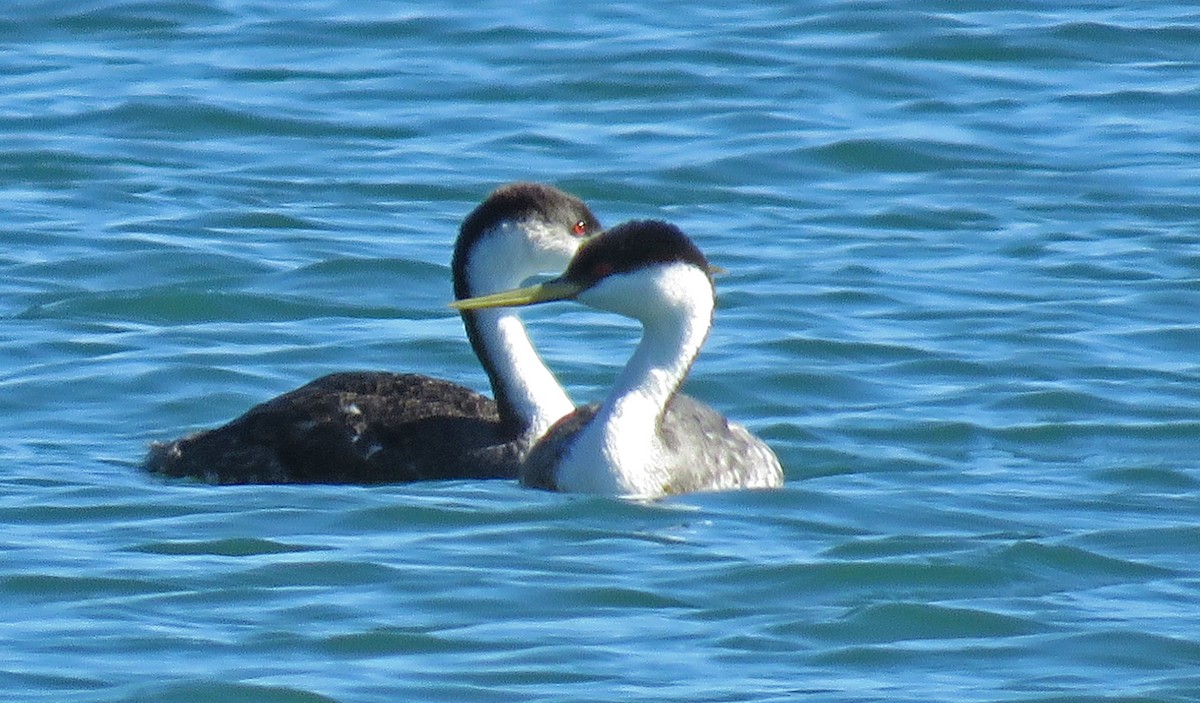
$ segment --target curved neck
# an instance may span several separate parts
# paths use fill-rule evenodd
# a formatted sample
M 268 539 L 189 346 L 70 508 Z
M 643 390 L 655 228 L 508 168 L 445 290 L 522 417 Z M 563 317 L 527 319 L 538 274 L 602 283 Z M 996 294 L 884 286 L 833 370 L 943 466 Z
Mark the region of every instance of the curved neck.
M 643 336 L 595 417 L 580 433 L 559 469 L 558 484 L 563 490 L 630 496 L 661 496 L 670 478 L 670 466 L 660 440 L 660 431 L 667 406 L 685 379 L 709 332 L 713 310 L 712 290 L 707 278 L 697 270 L 697 276 L 683 286 L 683 295 L 676 306 L 660 310 L 643 318 Z
M 511 310 L 491 309 L 463 312 L 463 319 L 471 344 L 487 373 L 503 424 L 508 432 L 514 435 L 527 434 L 540 437 L 556 420 L 574 410 L 574 404 L 535 350 L 518 315 Z M 507 289 L 512 285 L 478 293 L 497 292 Z
M 524 434 L 539 436 L 554 422 L 574 409 L 574 405 L 534 348 L 518 315 L 512 309 L 462 311 L 462 317 L 471 346 L 487 373 L 505 431 L 514 436 Z M 504 233 L 493 233 L 478 238 L 461 259 L 456 256 L 453 273 L 455 296 L 459 299 L 498 292 L 514 288 L 538 271 L 515 260 L 500 240 Z

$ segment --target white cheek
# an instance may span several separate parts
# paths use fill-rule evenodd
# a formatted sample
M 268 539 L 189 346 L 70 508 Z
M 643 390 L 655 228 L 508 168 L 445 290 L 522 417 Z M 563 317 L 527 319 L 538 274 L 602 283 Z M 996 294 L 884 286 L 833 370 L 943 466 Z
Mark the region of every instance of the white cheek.
M 662 316 L 673 317 L 682 314 L 690 314 L 698 308 L 711 307 L 713 294 L 712 285 L 707 275 L 697 267 L 682 263 L 673 263 L 613 275 L 600 281 L 579 295 L 577 300 L 588 306 L 616 313 L 646 322 Z
M 620 285 L 614 285 L 614 281 L 618 284 L 622 282 L 614 278 L 603 280 L 580 293 L 576 298 L 580 303 L 596 309 L 632 316 L 626 309 L 629 305 L 629 300 L 634 295 L 629 287 Z
M 499 223 L 480 239 L 470 260 L 469 274 L 474 295 L 512 288 L 534 275 L 561 272 L 582 242 L 573 236 L 560 227 L 555 227 L 536 219 L 517 222 L 506 221 Z
M 529 275 L 538 273 L 557 272 L 564 270 L 571 258 L 582 243 L 581 239 L 572 236 L 560 228 L 538 220 L 534 220 L 524 224 L 531 264 L 534 269 Z

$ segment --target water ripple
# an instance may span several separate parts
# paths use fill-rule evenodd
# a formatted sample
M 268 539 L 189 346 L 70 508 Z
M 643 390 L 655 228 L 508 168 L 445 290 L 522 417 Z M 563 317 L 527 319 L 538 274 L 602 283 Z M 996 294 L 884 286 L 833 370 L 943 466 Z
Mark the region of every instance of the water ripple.
M 688 6 L 535 3 L 516 13 L 478 7 L 97 0 L 87 3 L 15 3 L 0 21 L 9 49 L 0 56 L 0 418 L 0 596 L 9 619 L 0 647 L 0 691 L 29 700 L 789 700 L 1052 701 L 1103 694 L 1115 700 L 1177 701 L 1197 699 L 1200 389 L 1195 314 L 1200 275 L 1196 170 L 1197 15 L 1180 5 L 995 6 L 698 3 Z M 496 184 L 515 179 L 549 180 L 585 197 L 605 223 L 652 216 L 678 222 L 720 266 L 715 326 L 686 388 L 766 437 L 786 463 L 788 486 L 771 493 L 696 495 L 647 504 L 542 494 L 499 481 L 361 488 L 204 486 L 151 479 L 136 469 L 148 442 L 217 423 L 324 372 L 352 368 L 412 370 L 487 388 L 448 301 L 450 245 L 461 217 Z M 526 312 L 538 346 L 577 400 L 600 398 L 635 343 L 634 325 L 564 304 Z

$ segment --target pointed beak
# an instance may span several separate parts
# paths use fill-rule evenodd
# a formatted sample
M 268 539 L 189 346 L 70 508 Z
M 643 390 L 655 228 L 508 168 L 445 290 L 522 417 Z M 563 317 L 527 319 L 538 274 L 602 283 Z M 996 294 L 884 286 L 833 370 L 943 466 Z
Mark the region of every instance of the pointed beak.
M 583 289 L 580 285 L 555 279 L 544 283 L 494 294 L 458 300 L 449 304 L 450 307 L 462 311 L 489 308 L 523 306 L 552 301 L 572 299 Z

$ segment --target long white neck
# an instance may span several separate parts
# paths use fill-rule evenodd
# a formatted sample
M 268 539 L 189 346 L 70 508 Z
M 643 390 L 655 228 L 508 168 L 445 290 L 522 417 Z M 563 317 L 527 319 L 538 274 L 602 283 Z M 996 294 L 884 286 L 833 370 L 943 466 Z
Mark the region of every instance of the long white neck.
M 714 303 L 709 277 L 697 268 L 681 264 L 631 274 L 651 279 L 652 291 L 644 295 L 628 295 L 620 302 L 633 301 L 633 308 L 613 310 L 636 316 L 643 322 L 643 336 L 594 419 L 576 436 L 558 469 L 557 480 L 560 490 L 622 496 L 661 496 L 670 479 L 669 464 L 664 458 L 658 432 L 668 403 L 681 385 L 710 330 Z
M 488 369 L 492 384 L 494 397 L 518 416 L 526 432 L 534 437 L 540 436 L 558 419 L 574 410 L 574 405 L 562 387 L 535 350 L 522 322 L 515 312 L 503 308 L 474 311 L 478 334 L 476 352 L 482 358 L 486 356 L 485 365 Z M 497 292 L 512 286 L 498 288 Z
M 576 407 L 537 353 L 517 313 L 509 309 L 489 309 L 463 313 L 464 320 L 472 346 L 487 371 L 503 419 L 514 431 L 539 437 L 556 421 Z M 500 238 L 514 234 L 497 232 L 482 238 L 473 248 L 466 266 L 468 295 L 477 296 L 508 290 L 541 271 L 564 266 L 569 251 L 552 261 L 534 261 L 518 254 Z

